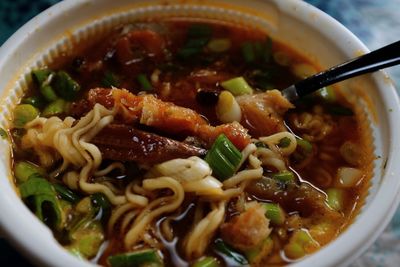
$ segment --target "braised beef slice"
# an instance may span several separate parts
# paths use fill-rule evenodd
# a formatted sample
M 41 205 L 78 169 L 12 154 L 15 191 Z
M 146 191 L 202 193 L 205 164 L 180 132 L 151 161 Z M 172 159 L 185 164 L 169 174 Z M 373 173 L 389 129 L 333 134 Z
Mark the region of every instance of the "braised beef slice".
M 91 142 L 95 144 L 100 150 L 102 152 L 103 158 L 121 161 L 134 161 L 141 164 L 153 164 L 162 162 L 176 158 L 186 158 L 192 156 L 204 156 L 208 152 L 204 149 L 151 133 L 145 132 L 123 124 L 111 124 L 103 129 L 102 131 L 93 138 Z

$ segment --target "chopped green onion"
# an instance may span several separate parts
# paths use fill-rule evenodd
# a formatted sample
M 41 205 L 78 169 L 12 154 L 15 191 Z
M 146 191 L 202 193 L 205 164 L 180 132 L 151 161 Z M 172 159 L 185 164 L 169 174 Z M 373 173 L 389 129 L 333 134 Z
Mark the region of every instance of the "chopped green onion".
M 57 99 L 46 106 L 42 112 L 42 116 L 44 117 L 48 117 L 55 116 L 62 114 L 66 112 L 68 108 L 68 102 L 62 99 Z
M 77 203 L 80 199 L 80 197 L 74 192 L 68 188 L 60 184 L 53 184 L 53 186 L 54 188 L 61 198 L 71 203 Z
M 27 200 L 32 199 L 33 203 L 33 207 L 36 215 L 39 219 L 47 224 L 47 225 L 55 227 L 60 228 L 62 221 L 62 216 L 60 204 L 56 196 L 56 192 L 50 183 L 44 178 L 40 174 L 35 173 L 35 174 L 30 176 L 29 179 L 22 183 L 19 187 L 22 198 Z
M 104 233 L 102 225 L 98 221 L 93 218 L 89 218 L 85 217 L 80 221 L 78 221 L 77 225 L 71 230 L 69 236 L 70 236 L 71 244 L 65 248 L 82 258 L 89 259 L 94 257 L 99 252 L 100 247 L 104 240 Z
M 195 262 L 192 266 L 193 267 L 220 267 L 221 265 L 219 264 L 217 259 L 213 257 L 204 257 Z
M 241 47 L 242 55 L 246 63 L 251 63 L 255 61 L 256 57 L 254 49 L 253 44 L 249 42 L 245 42 Z
M 281 139 L 280 138 L 278 145 L 279 147 L 284 148 L 288 147 L 289 146 L 291 142 L 290 138 L 286 137 L 285 137 Z
M 289 182 L 294 181 L 295 177 L 293 172 L 285 170 L 278 173 L 275 173 L 271 175 L 274 179 L 279 181 L 282 182 Z
M 48 79 L 49 75 L 53 73 L 54 72 L 48 69 L 39 69 L 37 70 L 33 70 L 31 73 L 33 80 L 35 80 L 38 85 L 39 86 L 41 87 L 44 82 Z
M 149 265 L 154 266 L 162 266 L 164 265 L 157 251 L 153 249 L 144 249 L 144 250 L 114 255 L 111 256 L 107 259 L 111 267 L 140 267 Z
M 106 223 L 111 214 L 111 204 L 110 202 L 104 194 L 100 193 L 97 193 L 90 195 L 91 202 L 93 207 L 97 210 L 97 214 L 99 214 L 103 223 Z
M 304 229 L 299 229 L 301 230 L 296 230 L 289 240 L 289 242 L 285 245 L 284 249 L 285 255 L 291 259 L 298 259 L 315 250 L 319 247 L 319 245 L 312 237 L 308 231 Z
M 183 47 L 178 51 L 177 55 L 180 59 L 185 60 L 186 60 L 202 52 L 203 48 L 207 43 L 208 42 L 208 38 L 198 38 L 196 39 L 189 39 Z
M 230 49 L 231 45 L 231 40 L 227 38 L 214 38 L 216 39 L 212 39 L 208 42 L 207 47 L 211 52 L 219 53 L 224 52 Z
M 246 258 L 241 254 L 236 251 L 222 240 L 221 239 L 217 239 L 214 244 L 215 251 L 222 257 L 223 257 L 233 264 L 228 264 L 230 267 L 230 265 L 239 266 L 248 266 L 248 262 Z
M 14 110 L 14 120 L 13 120 L 15 128 L 23 128 L 26 123 L 34 119 L 39 116 L 39 111 L 33 106 L 29 104 L 18 104 Z
M 150 82 L 145 74 L 139 74 L 137 77 L 137 81 L 140 83 L 141 87 L 144 91 L 148 91 L 152 90 L 153 87 L 152 86 Z
M 239 95 L 248 94 L 252 94 L 253 90 L 251 87 L 242 76 L 241 76 L 223 82 L 222 81 L 221 86 L 225 89 L 229 91 L 234 95 L 236 96 Z
M 102 80 L 101 81 L 101 85 L 104 87 L 109 88 L 114 87 L 118 87 L 120 85 L 120 81 L 118 77 L 114 73 L 107 71 L 109 72 L 106 72 Z
M 51 102 L 57 99 L 57 96 L 55 92 L 51 86 L 49 85 L 43 85 L 40 87 L 40 91 L 44 98 L 49 102 Z
M 59 96 L 64 99 L 64 100 L 71 101 L 75 100 L 80 90 L 80 86 L 76 81 L 72 79 L 70 75 L 64 71 L 61 71 L 57 72 L 51 83 L 52 87 L 54 88 Z
M 33 96 L 31 97 L 23 98 L 21 101 L 22 104 L 29 104 L 35 107 L 36 108 L 40 109 L 44 107 L 46 105 L 46 101 L 40 96 Z
M 327 203 L 329 207 L 337 211 L 341 211 L 343 209 L 344 199 L 344 191 L 340 189 L 334 188 L 330 188 L 326 190 L 327 198 Z
M 304 139 L 302 139 L 296 138 L 297 144 L 298 147 L 302 149 L 303 152 L 307 153 L 311 153 L 313 149 L 313 148 L 312 144 L 308 141 Z
M 36 165 L 32 163 L 25 161 L 20 161 L 15 164 L 14 169 L 14 174 L 18 181 L 20 182 L 24 182 L 28 180 L 28 178 L 34 174 L 44 175 L 45 173 L 44 169 L 43 169 Z
M 261 141 L 257 141 L 255 144 L 256 147 L 261 148 L 268 148 L 268 147 L 265 143 Z
M 259 263 L 260 260 L 264 257 L 270 253 L 273 248 L 273 240 L 269 237 L 268 237 L 259 245 L 251 249 L 247 250 L 244 252 L 247 259 L 251 264 L 254 264 Z
M 230 141 L 224 134 L 218 136 L 213 145 L 206 155 L 205 160 L 210 166 L 213 171 L 214 175 L 222 180 L 224 180 L 230 177 L 235 173 L 240 162 L 242 157 L 241 153 Z
M 354 114 L 354 112 L 349 108 L 343 106 L 337 105 L 333 105 L 335 106 L 329 106 L 327 109 L 328 112 L 333 115 L 340 116 L 353 116 Z
M 3 139 L 7 139 L 8 137 L 7 131 L 5 129 L 1 128 L 0 129 L 0 137 Z
M 285 214 L 283 210 L 278 204 L 272 203 L 265 203 L 262 205 L 265 210 L 265 215 L 273 224 L 277 225 L 281 225 L 284 223 L 285 219 Z
M 335 92 L 332 87 L 324 87 L 316 91 L 315 95 L 330 103 L 332 103 L 336 101 L 336 96 Z

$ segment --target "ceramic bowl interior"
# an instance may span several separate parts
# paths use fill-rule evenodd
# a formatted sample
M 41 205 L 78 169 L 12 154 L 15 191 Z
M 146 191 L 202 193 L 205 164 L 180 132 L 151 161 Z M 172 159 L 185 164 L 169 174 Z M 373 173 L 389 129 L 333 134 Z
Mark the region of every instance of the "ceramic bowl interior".
M 110 30 L 119 24 L 154 16 L 183 16 L 216 19 L 262 28 L 274 38 L 289 45 L 322 68 L 332 66 L 368 51 L 364 45 L 349 31 L 327 15 L 304 2 L 295 0 L 245 1 L 234 0 L 172 1 L 92 0 L 81 1 L 73 0 L 61 2 L 33 19 L 12 36 L 0 49 L 0 91 L 2 96 L 0 120 L 1 127 L 8 128 L 13 108 L 31 80 L 29 74 L 32 69 L 51 63 L 62 52 L 99 34 Z M 400 185 L 399 168 L 393 161 L 399 157 L 399 140 L 400 130 L 396 120 L 400 113 L 398 99 L 390 80 L 382 71 L 371 75 L 367 75 L 339 84 L 340 88 L 350 100 L 358 106 L 365 122 L 371 131 L 374 161 L 371 185 L 363 207 L 351 226 L 338 238 L 318 252 L 295 264 L 297 266 L 338 266 L 348 264 L 373 242 L 392 216 L 399 199 L 398 194 Z M 0 208 L 0 225 L 5 235 L 34 262 L 42 266 L 93 266 L 88 262 L 82 261 L 67 253 L 56 241 L 49 230 L 29 211 L 18 197 L 10 177 L 10 147 L 7 140 L 0 140 L 0 147 Z

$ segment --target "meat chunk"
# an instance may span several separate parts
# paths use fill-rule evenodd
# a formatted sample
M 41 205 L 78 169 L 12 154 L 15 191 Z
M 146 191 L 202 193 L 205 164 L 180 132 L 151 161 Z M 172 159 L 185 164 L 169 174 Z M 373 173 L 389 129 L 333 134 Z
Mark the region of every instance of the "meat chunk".
M 244 251 L 253 248 L 258 245 L 268 237 L 271 231 L 269 227 L 269 220 L 264 216 L 265 210 L 261 205 L 257 203 L 244 212 L 234 218 L 221 226 L 221 232 L 223 240 L 239 250 Z
M 208 152 L 204 149 L 193 146 L 174 140 L 151 133 L 145 132 L 126 125 L 118 124 L 113 124 L 106 127 L 90 141 L 100 149 L 104 158 L 109 159 L 123 161 L 134 161 L 141 164 L 153 164 L 162 162 L 176 158 L 187 158 L 191 156 L 204 156 Z
M 236 99 L 242 110 L 242 119 L 241 123 L 247 128 L 253 136 L 257 137 L 270 135 L 279 132 L 284 131 L 285 127 L 283 117 L 287 110 L 295 107 L 277 90 L 271 90 L 264 93 L 252 95 L 245 95 L 237 97 Z
M 165 102 L 157 98 L 153 95 L 143 95 L 137 96 L 125 90 L 117 89 L 106 89 L 99 88 L 93 89 L 89 92 L 88 100 L 90 104 L 100 103 L 108 108 L 117 107 L 117 116 L 119 120 L 125 124 L 131 124 L 135 122 L 149 126 L 165 133 L 199 137 L 211 146 L 220 133 L 224 133 L 237 148 L 242 149 L 250 142 L 250 137 L 244 127 L 238 123 L 225 124 L 216 127 L 210 126 L 202 116 L 192 109 L 181 107 L 169 102 Z

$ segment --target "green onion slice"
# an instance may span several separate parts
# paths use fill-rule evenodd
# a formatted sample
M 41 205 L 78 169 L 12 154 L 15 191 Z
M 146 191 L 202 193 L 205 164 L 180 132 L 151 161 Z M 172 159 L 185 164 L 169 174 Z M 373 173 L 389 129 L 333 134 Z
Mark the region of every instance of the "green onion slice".
M 31 73 L 33 80 L 41 87 L 43 83 L 47 80 L 50 75 L 54 73 L 54 72 L 48 69 L 36 69 L 38 70 L 33 70 Z
M 115 255 L 108 257 L 108 261 L 111 267 L 140 267 L 149 265 L 154 266 L 163 266 L 163 263 L 157 251 L 153 249 L 144 249 L 144 250 L 127 253 Z
M 248 262 L 246 258 L 241 254 L 236 251 L 222 240 L 221 239 L 217 239 L 214 244 L 215 251 L 221 256 L 228 260 L 230 262 L 232 262 L 232 265 L 237 266 L 248 266 Z
M 72 78 L 67 72 L 63 71 L 58 71 L 60 72 L 57 72 L 51 83 L 51 85 L 57 92 L 59 96 L 65 100 L 70 101 L 71 101 L 75 100 L 81 88 L 79 84 L 74 80 Z
M 118 76 L 117 76 L 113 73 L 109 71 L 105 73 L 103 79 L 101 81 L 102 86 L 105 87 L 109 88 L 114 87 L 118 87 L 120 84 L 120 80 Z
M 71 203 L 77 203 L 80 199 L 80 197 L 74 192 L 68 188 L 60 184 L 53 184 L 53 186 L 54 188 L 61 198 Z
M 69 104 L 65 100 L 60 98 L 61 99 L 56 99 L 56 100 L 48 104 L 44 109 L 41 114 L 43 117 L 47 117 L 56 116 L 64 113 L 67 111 Z
M 221 85 L 223 88 L 229 91 L 234 95 L 236 96 L 239 95 L 248 94 L 252 94 L 253 90 L 249 84 L 248 85 L 247 81 L 241 76 L 222 82 Z
M 26 123 L 34 119 L 38 116 L 39 116 L 39 111 L 33 106 L 29 104 L 20 104 L 15 107 L 14 112 L 14 120 L 13 120 L 15 128 L 23 128 Z
M 60 204 L 57 198 L 56 193 L 52 185 L 44 178 L 40 174 L 34 173 L 36 174 L 31 175 L 28 180 L 22 183 L 19 187 L 22 198 L 28 201 L 31 200 L 33 203 L 33 208 L 36 215 L 40 220 L 53 227 L 60 228 L 62 221 L 62 213 L 61 209 Z
M 219 264 L 217 259 L 213 257 L 204 257 L 195 262 L 192 266 L 193 267 L 220 267 L 221 265 Z
M 144 91 L 149 91 L 153 89 L 153 88 L 150 82 L 145 74 L 139 74 L 137 77 L 137 81 L 140 83 L 141 87 Z
M 286 171 L 280 171 L 282 172 L 272 174 L 272 178 L 281 182 L 289 182 L 294 181 L 295 177 L 294 173 L 290 171 L 284 170 Z
M 35 174 L 44 175 L 45 173 L 44 169 L 43 169 L 36 165 L 32 163 L 25 161 L 20 161 L 15 164 L 14 169 L 14 174 L 18 181 L 20 182 L 24 182 L 28 180 L 31 175 Z
M 280 139 L 278 145 L 279 147 L 284 148 L 288 147 L 290 145 L 291 141 L 288 137 L 283 137 L 285 138 Z
M 237 170 L 237 168 L 242 158 L 241 152 L 236 148 L 224 134 L 218 136 L 213 145 L 206 155 L 205 160 L 210 166 L 215 176 L 222 180 L 224 180 L 232 176 Z
M 111 214 L 111 204 L 107 197 L 102 193 L 96 193 L 91 195 L 90 196 L 91 200 L 93 207 L 94 207 L 98 210 L 98 214 L 100 214 L 101 219 L 103 223 L 106 223 Z
M 281 225 L 284 223 L 285 219 L 285 214 L 283 210 L 278 204 L 272 203 L 265 203 L 262 205 L 265 210 L 265 215 L 271 222 L 272 223 L 276 225 Z

